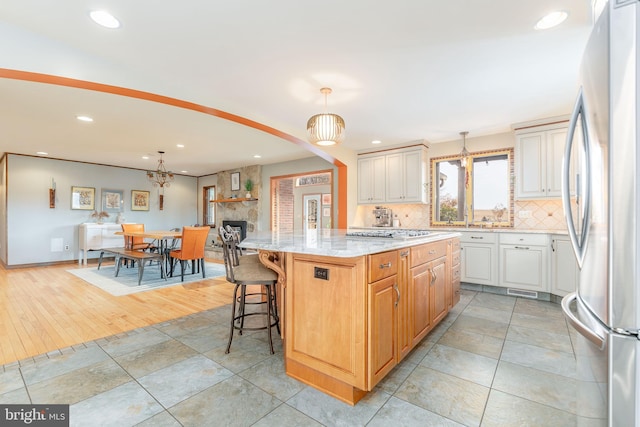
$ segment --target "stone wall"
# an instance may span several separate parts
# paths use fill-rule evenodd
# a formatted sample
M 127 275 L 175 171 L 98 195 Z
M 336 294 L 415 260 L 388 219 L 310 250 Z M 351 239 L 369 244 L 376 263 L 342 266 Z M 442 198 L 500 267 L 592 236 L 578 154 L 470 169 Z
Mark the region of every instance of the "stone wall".
M 258 165 L 254 165 L 241 168 L 218 172 L 216 189 L 217 199 L 242 198 L 246 196 L 245 184 L 247 179 L 251 179 L 253 183 L 253 188 L 251 191 L 251 197 L 255 199 L 260 199 L 263 189 L 263 184 L 261 181 L 262 166 Z M 258 220 L 260 213 L 260 204 L 254 200 L 254 201 L 218 203 L 216 209 L 216 227 L 220 227 L 223 220 L 242 220 L 247 221 L 247 236 L 256 231 Z M 231 191 L 231 173 L 240 172 L 240 190 Z

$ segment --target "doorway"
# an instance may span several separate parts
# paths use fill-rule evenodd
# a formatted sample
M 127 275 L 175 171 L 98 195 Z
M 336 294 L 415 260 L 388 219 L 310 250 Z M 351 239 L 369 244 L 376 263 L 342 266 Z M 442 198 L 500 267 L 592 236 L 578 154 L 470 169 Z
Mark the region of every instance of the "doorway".
M 289 175 L 271 177 L 270 191 L 271 195 L 271 211 L 270 226 L 272 231 L 289 232 L 298 232 L 309 229 L 329 229 L 333 227 L 334 206 L 332 202 L 333 198 L 333 170 L 322 170 Z
M 321 194 L 309 194 L 303 196 L 303 207 L 304 211 L 303 220 L 303 231 L 312 230 L 317 230 L 318 228 L 322 228 L 321 219 L 320 214 L 319 216 L 321 198 Z

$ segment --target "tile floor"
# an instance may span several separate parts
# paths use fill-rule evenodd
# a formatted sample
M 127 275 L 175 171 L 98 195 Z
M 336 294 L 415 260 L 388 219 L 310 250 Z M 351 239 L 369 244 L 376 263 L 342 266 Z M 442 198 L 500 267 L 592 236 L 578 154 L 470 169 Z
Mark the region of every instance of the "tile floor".
M 460 302 L 437 328 L 386 378 L 356 406 L 351 407 L 289 377 L 284 373 L 281 341 L 277 340 L 275 356 L 269 354 L 265 331 L 260 331 L 234 338 L 231 353 L 225 354 L 230 306 L 223 307 L 3 366 L 0 370 L 0 403 L 69 403 L 72 426 L 300 426 L 526 426 L 575 426 L 575 364 L 572 336 L 557 304 L 465 290 Z

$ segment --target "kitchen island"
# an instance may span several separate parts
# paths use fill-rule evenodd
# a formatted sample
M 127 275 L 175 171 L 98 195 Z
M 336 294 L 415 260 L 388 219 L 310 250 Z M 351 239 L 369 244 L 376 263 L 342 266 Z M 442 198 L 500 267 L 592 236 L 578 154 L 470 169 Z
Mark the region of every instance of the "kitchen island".
M 341 400 L 354 405 L 387 374 L 444 318 L 460 298 L 460 251 L 459 234 L 454 232 L 435 232 L 420 236 L 392 236 L 388 238 L 349 237 L 346 230 L 327 230 L 299 233 L 258 233 L 241 242 L 242 247 L 259 251 L 261 260 L 279 273 L 281 316 L 284 345 L 285 371 L 291 376 Z

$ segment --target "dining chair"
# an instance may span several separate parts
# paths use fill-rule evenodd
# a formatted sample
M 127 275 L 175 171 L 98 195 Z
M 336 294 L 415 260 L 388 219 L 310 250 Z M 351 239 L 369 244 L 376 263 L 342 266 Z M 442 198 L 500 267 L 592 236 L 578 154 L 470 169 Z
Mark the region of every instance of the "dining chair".
M 131 236 L 124 235 L 124 239 L 125 243 L 125 248 L 132 250 L 151 250 L 156 247 L 151 242 L 145 242 L 143 237 Z M 127 223 L 125 224 L 121 224 L 122 230 L 124 233 L 131 232 L 144 232 L 145 230 L 144 224 L 138 223 Z
M 227 231 L 224 227 L 220 227 L 219 232 L 222 242 L 226 275 L 226 279 L 231 283 L 235 284 L 233 298 L 230 328 L 228 344 L 225 353 L 229 353 L 235 329 L 242 335 L 243 330 L 267 330 L 271 355 L 274 351 L 271 330 L 275 325 L 279 333 L 279 319 L 276 300 L 276 285 L 278 278 L 278 274 L 265 266 L 256 258 L 249 260 L 248 255 L 241 255 L 232 231 Z M 245 326 L 245 319 L 252 316 L 265 316 L 266 322 L 261 326 Z M 246 311 L 247 305 L 259 305 L 261 309 L 266 305 L 266 313 L 262 310 Z M 260 285 L 260 292 L 247 292 L 247 287 L 253 285 Z
M 171 260 L 171 271 L 170 275 L 173 276 L 176 263 L 179 259 L 181 267 L 181 281 L 184 281 L 184 272 L 186 262 L 191 261 L 192 265 L 192 273 L 195 274 L 196 263 L 198 263 L 202 271 L 202 277 L 205 278 L 205 248 L 206 242 L 210 228 L 209 226 L 197 227 L 184 226 L 182 230 L 181 247 L 170 251 L 169 256 Z
M 124 240 L 125 248 L 130 250 L 149 251 L 156 251 L 157 247 L 153 243 L 145 241 L 143 237 L 131 236 L 124 235 Z M 122 223 L 121 226 L 123 232 L 144 232 L 145 228 L 144 224 L 140 223 Z M 127 265 L 127 260 L 123 258 L 124 265 Z M 134 260 L 130 260 L 131 267 L 135 262 Z

